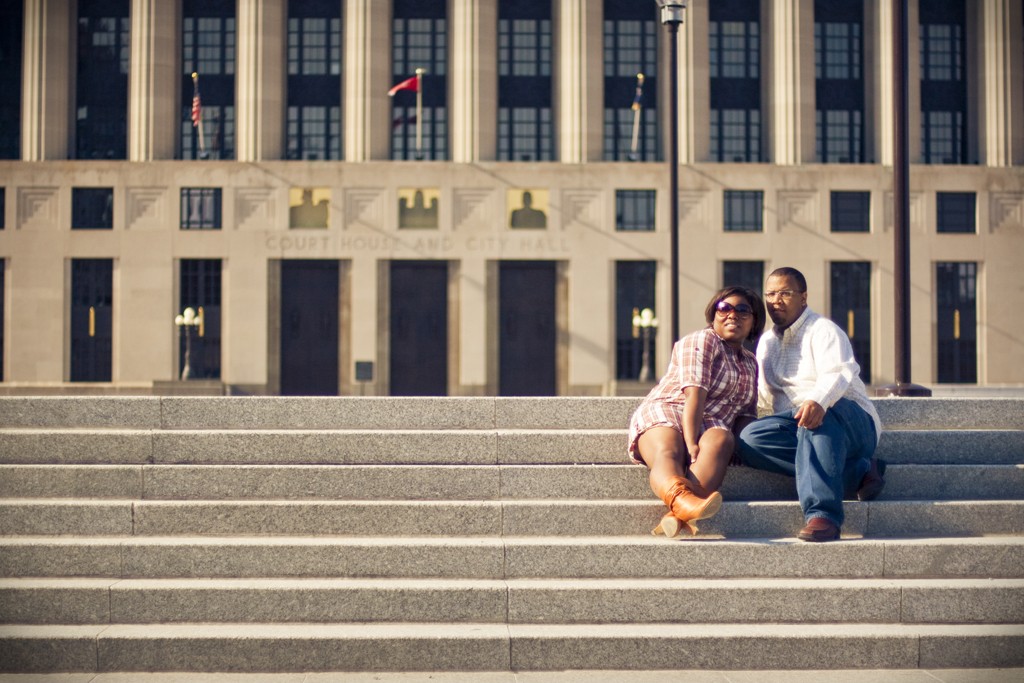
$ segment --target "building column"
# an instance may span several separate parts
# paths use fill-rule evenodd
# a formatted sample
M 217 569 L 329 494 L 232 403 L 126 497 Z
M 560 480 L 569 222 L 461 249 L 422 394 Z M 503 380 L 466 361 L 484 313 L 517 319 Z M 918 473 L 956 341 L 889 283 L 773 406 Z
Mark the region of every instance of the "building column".
M 874 37 L 877 57 L 877 70 L 874 74 L 875 87 L 871 97 L 876 103 L 872 111 L 875 121 L 875 146 L 877 163 L 891 167 L 894 163 L 894 103 L 893 85 L 895 69 L 894 58 L 894 25 L 893 18 L 894 4 L 901 0 L 874 0 L 875 22 Z M 919 162 L 921 153 L 920 50 L 917 0 L 908 0 L 907 34 L 907 59 L 908 63 L 907 80 L 908 157 L 913 164 Z
M 680 114 L 679 129 L 679 159 L 681 164 L 687 164 L 708 161 L 710 136 L 710 89 L 709 66 L 709 12 L 707 3 L 692 2 L 687 6 L 684 23 L 679 29 L 679 93 L 680 99 L 678 110 Z M 667 40 L 669 34 L 663 25 L 658 26 Z M 667 81 L 670 71 L 663 69 Z M 667 117 L 668 104 L 664 108 Z M 667 45 L 664 54 L 669 54 Z M 662 91 L 668 93 L 667 87 Z
M 983 0 L 981 26 L 983 38 L 980 42 L 981 72 L 979 76 L 982 83 L 981 112 L 982 136 L 981 163 L 990 166 L 1004 167 L 1021 164 L 1024 160 L 1024 80 L 1024 56 L 1020 48 L 1024 35 L 1022 24 L 1022 3 L 1018 0 Z
M 285 60 L 286 0 L 249 0 L 238 4 L 236 87 L 236 160 L 243 162 L 281 159 L 283 153 L 285 96 Z
M 178 127 L 178 94 L 181 82 L 176 78 L 180 62 L 179 40 L 180 32 L 179 18 L 181 7 L 180 0 L 131 0 L 131 64 L 129 74 L 129 92 L 128 161 L 146 161 L 175 158 L 175 144 Z
M 772 140 L 770 146 L 774 163 L 781 165 L 798 165 L 804 163 L 813 163 L 816 159 L 815 136 L 815 75 L 813 31 L 813 0 L 771 0 L 770 31 L 771 48 L 770 99 Z
M 497 3 L 474 0 L 453 0 L 451 30 L 452 58 L 450 83 L 452 108 L 450 123 L 453 162 L 462 163 L 496 159 L 497 153 L 496 131 L 498 88 L 496 45 L 497 41 Z
M 581 163 L 589 161 L 600 161 L 603 157 L 603 70 L 593 66 L 602 64 L 603 22 L 602 3 L 598 0 L 556 0 L 556 78 L 555 91 L 557 95 L 556 112 L 559 159 L 562 163 Z
M 73 77 L 75 70 L 74 52 L 76 31 L 70 3 L 59 0 L 24 0 L 22 115 L 22 161 L 66 160 L 72 147 Z
M 346 161 L 356 162 L 388 159 L 390 144 L 390 105 L 387 92 L 391 85 L 391 3 L 378 0 L 346 0 L 344 23 L 344 71 L 343 94 L 344 155 Z

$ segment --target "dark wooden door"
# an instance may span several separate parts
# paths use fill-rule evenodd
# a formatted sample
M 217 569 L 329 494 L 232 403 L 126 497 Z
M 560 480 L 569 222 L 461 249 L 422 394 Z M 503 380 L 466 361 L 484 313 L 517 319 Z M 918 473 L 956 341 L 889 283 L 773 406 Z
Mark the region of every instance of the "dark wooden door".
M 936 264 L 936 292 L 937 370 L 937 381 L 941 383 L 977 383 L 977 264 L 973 262 L 942 262 Z
M 339 363 L 339 264 L 335 261 L 309 260 L 288 260 L 281 263 L 281 332 L 280 395 L 337 395 Z
M 552 396 L 556 394 L 556 263 L 548 261 L 510 261 L 499 264 L 499 396 Z
M 872 362 L 871 353 L 871 262 L 832 262 L 830 269 L 831 273 L 831 319 L 845 331 L 850 339 L 855 358 L 861 368 L 860 377 L 867 384 L 871 383 Z
M 428 261 L 395 261 L 390 264 L 390 394 L 412 396 L 447 396 L 448 314 L 447 296 L 448 286 L 448 267 L 446 262 Z
M 73 259 L 71 266 L 71 314 L 70 329 L 71 342 L 70 381 L 95 382 L 110 382 L 112 377 L 112 349 L 113 261 L 109 259 Z

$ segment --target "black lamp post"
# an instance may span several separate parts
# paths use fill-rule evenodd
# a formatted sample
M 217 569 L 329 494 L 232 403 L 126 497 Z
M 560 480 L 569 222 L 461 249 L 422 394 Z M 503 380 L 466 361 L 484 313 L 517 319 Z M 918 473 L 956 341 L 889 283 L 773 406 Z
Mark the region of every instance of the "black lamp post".
M 679 289 L 678 186 L 679 182 L 678 177 L 679 164 L 678 151 L 679 124 L 678 119 L 678 30 L 683 21 L 686 4 L 685 0 L 656 0 L 661 11 L 660 15 L 661 23 L 668 26 L 670 55 L 669 60 L 670 73 L 669 82 L 669 150 L 670 178 L 669 182 L 670 202 L 670 323 L 671 339 L 673 343 L 679 338 Z
M 895 384 L 879 387 L 875 394 L 885 396 L 932 396 L 931 390 L 910 382 L 910 358 L 911 354 L 910 333 L 909 183 L 908 120 L 908 59 L 907 0 L 893 0 L 893 41 L 894 159 L 893 183 L 894 209 L 894 275 L 895 317 L 894 333 L 895 351 Z

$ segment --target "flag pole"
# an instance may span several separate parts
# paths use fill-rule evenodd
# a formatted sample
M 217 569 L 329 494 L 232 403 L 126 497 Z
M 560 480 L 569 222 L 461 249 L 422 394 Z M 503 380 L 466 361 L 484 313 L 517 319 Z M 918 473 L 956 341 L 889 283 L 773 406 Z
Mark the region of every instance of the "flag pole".
M 422 111 L 422 74 L 426 71 L 422 68 L 417 68 L 415 71 L 417 81 L 416 96 L 416 159 L 423 159 L 422 142 L 422 122 L 423 118 Z
M 197 72 L 193 72 L 192 76 L 194 87 L 194 94 L 192 106 L 192 112 L 193 126 L 197 129 L 199 144 L 201 158 L 206 158 L 206 153 L 202 120 L 201 103 L 198 82 L 199 78 Z
M 641 108 L 642 89 L 645 77 L 643 73 L 637 73 L 637 81 L 636 92 L 633 103 L 631 107 L 633 111 L 633 121 L 631 145 L 629 159 L 635 161 L 638 157 L 637 151 L 638 147 L 639 125 L 640 122 Z

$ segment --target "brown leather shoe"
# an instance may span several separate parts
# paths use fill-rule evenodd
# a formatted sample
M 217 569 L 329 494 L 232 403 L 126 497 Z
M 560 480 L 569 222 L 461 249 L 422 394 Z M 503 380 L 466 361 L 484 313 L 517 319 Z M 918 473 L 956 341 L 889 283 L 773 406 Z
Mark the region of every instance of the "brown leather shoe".
M 879 461 L 873 457 L 870 462 L 870 467 L 868 471 L 862 479 L 856 494 L 858 500 L 863 501 L 868 501 L 873 500 L 879 496 L 885 485 L 884 474 L 886 467 L 885 461 Z
M 827 519 L 822 517 L 816 517 L 809 520 L 806 525 L 797 535 L 800 540 L 811 542 L 824 542 L 838 539 L 840 535 L 840 528 Z

